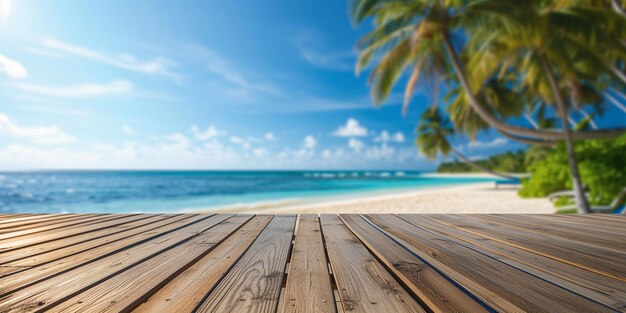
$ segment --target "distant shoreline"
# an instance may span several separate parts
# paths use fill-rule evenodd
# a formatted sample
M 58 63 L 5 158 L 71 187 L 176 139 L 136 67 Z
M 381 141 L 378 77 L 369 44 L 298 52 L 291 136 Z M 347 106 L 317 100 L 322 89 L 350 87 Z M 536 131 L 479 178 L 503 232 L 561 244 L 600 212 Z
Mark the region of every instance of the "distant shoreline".
M 553 206 L 548 200 L 543 198 L 533 199 L 522 199 L 517 194 L 517 188 L 506 187 L 501 189 L 496 189 L 493 182 L 486 183 L 462 183 L 444 186 L 435 186 L 416 189 L 384 189 L 368 192 L 351 194 L 333 197 L 313 197 L 309 199 L 297 199 L 290 201 L 286 200 L 280 203 L 272 202 L 192 210 L 192 212 L 213 213 L 246 213 L 269 214 L 308 213 L 445 213 L 512 213 L 547 214 L 556 212 Z M 447 174 L 427 174 L 423 176 L 438 177 L 450 177 L 495 178 L 489 174 L 475 173 Z

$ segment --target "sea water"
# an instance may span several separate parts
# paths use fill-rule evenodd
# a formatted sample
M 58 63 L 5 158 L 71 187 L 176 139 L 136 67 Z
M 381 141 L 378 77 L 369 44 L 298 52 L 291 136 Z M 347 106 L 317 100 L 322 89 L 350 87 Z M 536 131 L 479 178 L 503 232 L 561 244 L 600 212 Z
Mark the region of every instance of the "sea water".
M 281 205 L 325 197 L 363 195 L 390 190 L 413 190 L 439 186 L 495 181 L 488 178 L 458 177 L 452 178 L 433 177 L 410 171 L 30 171 L 26 172 L 0 172 L 0 213 L 165 213 L 188 212 L 198 209 L 207 210 L 232 206 L 243 206 L 260 203 Z

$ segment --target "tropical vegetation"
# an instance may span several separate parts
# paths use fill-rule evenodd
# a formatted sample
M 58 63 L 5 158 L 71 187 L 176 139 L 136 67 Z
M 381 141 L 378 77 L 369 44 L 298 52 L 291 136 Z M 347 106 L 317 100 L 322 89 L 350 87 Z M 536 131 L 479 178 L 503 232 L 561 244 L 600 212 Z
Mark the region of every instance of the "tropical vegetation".
M 480 165 L 481 167 L 489 169 L 493 171 L 505 173 L 529 173 L 529 167 L 526 161 L 527 152 L 524 150 L 519 150 L 514 152 L 507 152 L 490 156 L 490 157 L 484 159 L 474 160 L 473 162 Z M 458 161 L 449 161 L 440 163 L 436 170 L 439 173 L 471 173 L 484 172 L 484 171 L 471 166 L 464 162 Z
M 401 81 L 405 85 L 404 108 L 405 112 L 417 87 L 429 92 L 434 104 L 444 109 L 456 133 L 473 139 L 479 131 L 493 129 L 510 139 L 536 146 L 561 148 L 567 158 L 559 160 L 566 166 L 576 197 L 576 203 L 581 213 L 591 212 L 583 186 L 585 172 L 579 162 L 575 142 L 590 139 L 615 138 L 623 134 L 625 129 L 604 129 L 590 126 L 594 116 L 600 115 L 610 103 L 621 105 L 617 97 L 626 93 L 626 20 L 624 0 L 545 0 L 523 1 L 489 0 L 350 0 L 350 9 L 353 20 L 357 25 L 371 20 L 374 28 L 357 43 L 359 54 L 356 67 L 357 74 L 371 65 L 370 79 L 373 101 L 382 104 L 390 95 L 393 87 Z M 573 113 L 584 115 L 587 122 L 570 127 Z M 434 146 L 447 149 L 445 145 L 435 144 Z M 444 154 L 450 150 L 438 150 Z

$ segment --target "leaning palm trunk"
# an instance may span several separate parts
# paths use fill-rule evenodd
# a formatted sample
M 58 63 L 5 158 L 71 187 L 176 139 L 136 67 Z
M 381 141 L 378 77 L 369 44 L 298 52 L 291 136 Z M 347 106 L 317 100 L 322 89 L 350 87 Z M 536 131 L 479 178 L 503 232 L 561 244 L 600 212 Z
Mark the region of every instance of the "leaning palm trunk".
M 471 106 L 482 119 L 501 133 L 505 132 L 509 134 L 523 137 L 534 138 L 537 144 L 547 141 L 563 140 L 563 133 L 558 131 L 537 129 L 530 129 L 507 124 L 500 121 L 486 109 L 483 106 L 478 100 L 472 91 L 470 85 L 462 68 L 457 54 L 452 44 L 449 33 L 445 29 L 442 33 L 443 41 L 455 73 L 460 82 L 461 86 L 468 97 Z M 614 138 L 620 136 L 626 131 L 623 127 L 617 129 L 599 130 L 573 133 L 569 133 L 573 138 L 578 140 L 589 139 Z
M 506 179 L 517 180 L 520 178 L 516 177 L 496 172 L 480 165 L 476 163 L 461 153 L 457 150 L 451 147 L 450 150 L 452 152 L 459 158 L 464 162 L 473 167 L 481 171 L 486 172 L 495 176 L 501 177 Z
M 546 136 L 546 131 L 531 130 L 504 124 L 499 121 L 481 106 L 471 89 L 452 44 L 448 33 L 444 31 L 443 34 L 444 43 L 453 67 L 458 78 L 470 101 L 472 108 L 476 110 L 477 114 L 493 127 L 502 132 L 506 132 L 522 136 L 537 137 L 545 139 L 565 139 L 568 153 L 568 157 L 572 174 L 577 205 L 580 213 L 589 213 L 590 209 L 582 185 L 579 173 L 573 145 L 573 135 L 569 127 L 567 117 L 567 111 L 563 101 L 558 105 L 561 117 L 563 120 L 564 133 L 558 133 L 555 138 L 551 136 Z M 559 98 L 561 93 L 557 93 L 554 98 Z M 554 76 L 551 81 L 555 83 Z M 536 136 L 541 132 L 542 136 Z
M 563 98 L 560 92 L 551 68 L 544 55 L 540 55 L 541 62 L 543 67 L 551 89 L 554 96 L 558 111 L 561 118 L 568 159 L 573 182 L 576 203 L 579 213 L 590 213 L 590 208 L 585 193 L 580 175 L 578 169 L 577 159 L 575 153 L 575 149 L 570 127 L 568 123 L 568 111 Z

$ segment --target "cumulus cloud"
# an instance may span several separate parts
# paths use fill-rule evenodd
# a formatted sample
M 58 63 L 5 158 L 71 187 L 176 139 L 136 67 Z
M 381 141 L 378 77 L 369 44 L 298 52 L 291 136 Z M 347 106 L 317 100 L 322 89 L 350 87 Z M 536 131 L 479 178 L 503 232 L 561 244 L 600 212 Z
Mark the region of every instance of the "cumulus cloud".
M 221 136 L 226 135 L 226 131 L 223 131 L 218 129 L 214 126 L 213 125 L 209 125 L 204 131 L 200 130 L 197 126 L 193 125 L 191 129 L 191 130 L 197 140 L 206 140 L 217 137 Z
M 0 134 L 7 134 L 15 137 L 27 139 L 36 144 L 57 145 L 70 143 L 76 139 L 62 131 L 56 126 L 38 127 L 26 127 L 20 126 L 15 123 L 6 115 L 0 113 Z
M 0 73 L 4 73 L 11 78 L 18 79 L 26 78 L 28 74 L 26 70 L 20 63 L 5 56 L 0 54 Z
M 334 136 L 345 137 L 356 137 L 367 136 L 368 132 L 367 128 L 361 126 L 357 120 L 353 118 L 349 118 L 344 126 L 339 127 L 333 134 Z
M 273 133 L 271 132 L 266 133 L 263 137 L 265 140 L 269 141 L 273 141 L 277 140 L 277 139 Z
M 401 143 L 405 141 L 405 137 L 403 133 L 401 132 L 396 132 L 395 134 L 391 134 L 387 131 L 385 130 L 380 133 L 380 135 L 375 137 L 374 140 L 376 142 L 392 142 Z
M 315 148 L 318 142 L 318 141 L 315 136 L 311 135 L 309 135 L 304 138 L 303 146 L 307 149 L 311 149 Z
M 95 83 L 61 87 L 55 87 L 27 84 L 18 84 L 14 87 L 21 90 L 33 93 L 50 96 L 71 98 L 88 97 L 123 94 L 130 92 L 133 88 L 132 83 L 124 80 L 119 80 L 108 83 L 101 84 Z
M 360 152 L 365 146 L 365 144 L 361 141 L 357 139 L 351 137 L 348 143 L 348 147 L 352 149 L 357 152 Z
M 169 59 L 162 57 L 158 57 L 148 60 L 138 60 L 135 56 L 128 54 L 111 55 L 76 45 L 67 43 L 54 39 L 49 38 L 43 40 L 43 45 L 48 48 L 67 54 L 106 64 L 127 70 L 149 74 L 154 74 L 166 76 L 178 80 L 182 79 L 182 75 L 174 73 L 170 70 L 176 64 Z

